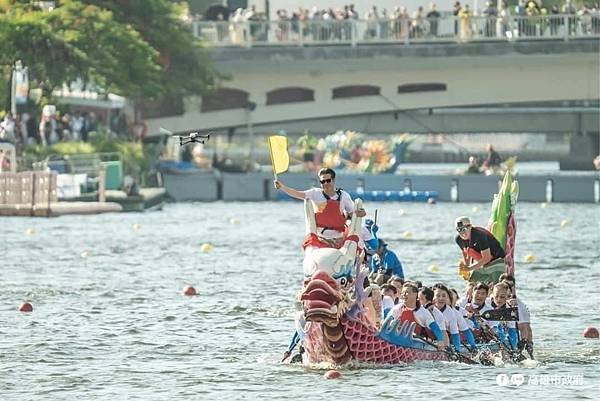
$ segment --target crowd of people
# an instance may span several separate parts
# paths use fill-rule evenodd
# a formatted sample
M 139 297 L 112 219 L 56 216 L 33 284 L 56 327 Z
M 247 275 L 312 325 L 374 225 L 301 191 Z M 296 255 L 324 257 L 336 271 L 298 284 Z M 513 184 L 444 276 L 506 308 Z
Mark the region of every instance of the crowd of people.
M 24 113 L 13 116 L 12 112 L 7 112 L 0 122 L 0 142 L 6 142 L 13 143 L 19 155 L 26 145 L 35 145 L 50 146 L 56 143 L 72 141 L 88 141 L 90 134 L 101 129 L 111 133 L 116 137 L 139 140 L 145 135 L 145 126 L 140 121 L 130 125 L 125 114 L 120 110 L 112 111 L 110 121 L 106 122 L 93 111 L 76 110 L 72 113 L 68 112 L 61 113 L 53 107 L 45 107 L 38 120 L 34 114 Z
M 230 40 L 234 43 L 239 43 L 245 40 L 262 41 L 269 41 L 269 31 L 273 30 L 277 41 L 299 40 L 299 36 L 316 41 L 341 40 L 350 40 L 353 33 L 353 26 L 347 21 L 361 21 L 360 34 L 362 40 L 420 38 L 435 37 L 442 34 L 439 21 L 443 17 L 454 17 L 454 34 L 459 40 L 468 41 L 475 35 L 484 37 L 533 36 L 557 35 L 561 25 L 572 34 L 578 31 L 583 34 L 600 33 L 600 5 L 583 4 L 577 9 L 571 0 L 566 0 L 562 6 L 554 5 L 546 7 L 541 0 L 520 0 L 516 6 L 509 6 L 507 1 L 503 1 L 499 8 L 494 0 L 486 1 L 483 10 L 473 10 L 466 4 L 456 1 L 452 11 L 440 12 L 433 2 L 428 7 L 422 6 L 411 12 L 406 7 L 396 6 L 392 11 L 374 6 L 362 13 L 352 4 L 339 8 L 319 8 L 315 6 L 311 9 L 299 7 L 292 11 L 281 9 L 275 11 L 276 28 L 267 23 L 267 16 L 263 13 L 257 13 L 254 5 L 246 10 L 239 8 L 229 18 L 230 26 L 218 25 L 218 41 Z M 249 22 L 249 34 L 244 29 L 244 25 Z M 537 17 L 530 20 L 514 17 Z M 563 15 L 572 15 L 565 22 Z

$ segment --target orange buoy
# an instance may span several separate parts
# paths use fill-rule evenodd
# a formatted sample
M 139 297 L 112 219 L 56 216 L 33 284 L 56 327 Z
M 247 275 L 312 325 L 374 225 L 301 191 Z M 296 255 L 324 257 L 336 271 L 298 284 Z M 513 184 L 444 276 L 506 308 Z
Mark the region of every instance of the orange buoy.
M 585 338 L 589 338 L 598 339 L 600 336 L 600 334 L 597 328 L 591 326 L 589 327 L 588 327 L 584 330 L 583 335 Z
M 329 370 L 324 375 L 326 379 L 338 379 L 342 378 L 342 373 L 337 370 Z
M 185 286 L 183 290 L 183 294 L 187 296 L 193 296 L 197 295 L 197 293 L 194 287 L 192 286 Z
M 24 302 L 19 306 L 18 311 L 23 312 L 32 312 L 33 310 L 32 304 L 28 302 Z

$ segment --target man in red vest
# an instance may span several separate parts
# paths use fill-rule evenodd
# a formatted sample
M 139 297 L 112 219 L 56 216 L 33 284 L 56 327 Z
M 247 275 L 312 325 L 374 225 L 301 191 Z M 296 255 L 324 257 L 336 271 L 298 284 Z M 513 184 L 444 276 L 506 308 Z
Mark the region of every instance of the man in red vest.
M 463 262 L 460 263 L 470 271 L 482 268 L 494 260 L 506 257 L 505 253 L 500 244 L 493 235 L 483 227 L 473 227 L 468 217 L 463 216 L 456 219 L 456 229 L 458 233 L 455 239 L 457 245 L 461 248 L 463 255 Z
M 310 199 L 315 206 L 315 215 L 318 234 L 321 238 L 335 240 L 342 237 L 346 227 L 346 220 L 350 219 L 354 210 L 354 204 L 349 194 L 341 189 L 335 187 L 335 180 L 336 174 L 334 170 L 329 168 L 322 168 L 318 173 L 318 177 L 322 188 L 314 188 L 304 191 L 299 191 L 284 185 L 281 181 L 277 180 L 274 181 L 275 186 L 290 196 L 297 199 Z M 367 214 L 364 209 L 357 210 L 357 216 L 363 217 Z

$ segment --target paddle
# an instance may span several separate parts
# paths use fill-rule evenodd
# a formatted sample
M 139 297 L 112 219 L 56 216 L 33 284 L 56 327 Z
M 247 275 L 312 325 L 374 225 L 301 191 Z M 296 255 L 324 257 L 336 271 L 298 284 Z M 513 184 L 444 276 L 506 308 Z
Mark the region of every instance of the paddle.
M 516 349 L 516 350 L 511 347 L 507 347 L 507 345 L 501 340 L 496 332 L 492 329 L 487 326 L 483 321 L 482 316 L 476 316 L 476 319 L 478 319 L 482 329 L 486 335 L 488 335 L 498 342 L 500 348 L 510 355 L 512 360 L 515 362 L 519 362 L 527 358 L 522 355 L 522 350 Z M 508 309 L 514 309 L 512 308 L 505 308 Z M 518 334 L 518 328 L 517 331 Z
M 445 349 L 441 350 L 447 354 L 448 358 L 452 361 L 456 361 L 469 364 L 477 364 L 479 363 L 467 356 L 457 352 L 450 346 L 447 346 Z M 418 338 L 424 342 L 428 344 L 437 348 L 437 345 L 428 339 L 420 336 Z
M 481 314 L 481 317 L 486 320 L 493 321 L 518 321 L 519 319 L 518 307 L 511 308 L 504 308 L 488 310 Z
M 285 351 L 284 356 L 280 363 L 282 363 L 290 356 L 292 352 L 299 343 L 300 341 L 300 337 L 297 332 L 295 332 L 290 344 L 288 348 L 289 349 Z

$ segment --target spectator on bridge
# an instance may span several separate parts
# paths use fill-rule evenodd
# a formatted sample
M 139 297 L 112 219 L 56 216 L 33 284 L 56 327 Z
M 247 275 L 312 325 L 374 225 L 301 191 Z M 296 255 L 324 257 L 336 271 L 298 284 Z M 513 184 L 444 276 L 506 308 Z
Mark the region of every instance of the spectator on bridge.
M 498 13 L 499 18 L 495 21 L 497 22 L 496 27 L 496 33 L 497 37 L 501 38 L 512 37 L 512 30 L 510 26 L 510 9 L 507 4 L 507 3 L 503 1 L 500 9 Z
M 571 35 L 575 33 L 577 28 L 576 27 L 576 19 L 575 15 L 577 11 L 575 7 L 572 4 L 571 0 L 566 0 L 566 1 L 563 5 L 561 10 L 561 14 L 573 15 L 567 18 L 567 25 L 569 26 L 564 28 L 569 30 L 568 31 L 569 35 Z
M 413 13 L 413 17 L 411 29 L 411 37 L 418 38 L 422 38 L 425 28 L 425 16 L 424 11 L 422 6 L 419 6 L 417 10 Z
M 436 4 L 435 3 L 431 3 L 430 7 L 430 11 L 427 13 L 426 17 L 429 22 L 430 29 L 429 30 L 431 36 L 435 38 L 438 34 L 438 21 L 441 15 L 440 14 L 437 10 L 436 8 Z
M 377 37 L 377 30 L 379 18 L 377 8 L 378 7 L 374 6 L 366 13 L 365 18 L 367 21 L 367 26 L 366 39 L 373 39 Z
M 458 36 L 459 32 L 460 23 L 458 22 L 460 21 L 459 16 L 462 10 L 462 9 L 461 5 L 459 1 L 454 2 L 453 10 L 453 14 L 455 18 L 454 25 L 454 30 L 455 36 Z
M 468 5 L 461 9 L 459 14 L 460 22 L 460 42 L 467 42 L 471 40 L 473 35 L 472 26 L 472 14 Z
M 494 37 L 494 35 L 496 24 L 496 18 L 498 14 L 498 11 L 491 1 L 486 1 L 486 7 L 483 11 L 483 16 L 486 18 L 485 23 L 485 37 Z

